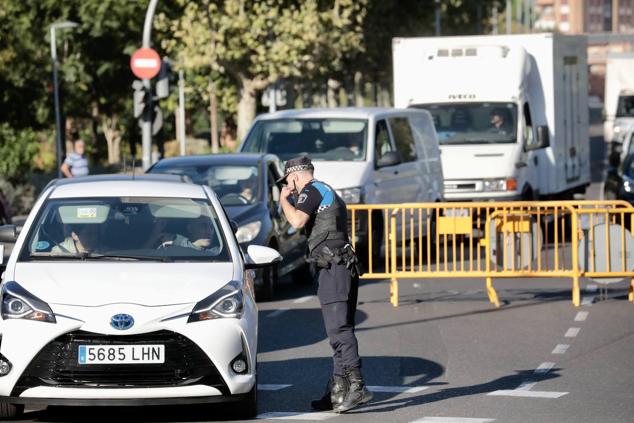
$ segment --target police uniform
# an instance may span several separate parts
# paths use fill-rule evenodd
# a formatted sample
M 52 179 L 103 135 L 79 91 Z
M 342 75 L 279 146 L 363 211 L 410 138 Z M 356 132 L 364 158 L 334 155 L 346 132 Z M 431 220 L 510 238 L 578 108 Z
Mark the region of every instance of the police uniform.
M 310 403 L 315 409 L 333 409 L 337 412 L 344 412 L 370 400 L 373 396 L 366 388 L 360 371 L 361 365 L 355 333 L 355 316 L 357 305 L 359 278 L 359 270 L 355 253 L 349 243 L 347 227 L 347 209 L 345 203 L 330 186 L 323 182 L 313 179 L 302 190 L 296 198 L 295 208 L 311 217 L 305 227 L 308 238 L 308 261 L 315 263 L 317 267 L 318 295 L 325 327 L 333 353 L 333 374 L 323 398 Z M 313 169 L 310 159 L 305 156 L 287 161 L 283 179 L 291 173 L 298 170 Z

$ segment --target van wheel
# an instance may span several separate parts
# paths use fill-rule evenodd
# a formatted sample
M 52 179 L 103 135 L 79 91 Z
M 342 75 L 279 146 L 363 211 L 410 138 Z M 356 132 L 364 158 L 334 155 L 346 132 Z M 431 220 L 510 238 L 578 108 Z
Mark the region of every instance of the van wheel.
M 423 261 L 427 261 L 428 251 L 431 259 L 431 263 L 426 263 L 429 265 L 436 262 L 436 255 L 438 250 L 436 233 L 437 229 L 437 222 L 436 213 L 434 210 L 432 217 L 431 216 L 429 235 L 431 239 L 429 241 L 429 250 L 428 245 L 427 235 L 423 236 L 423 238 L 417 241 L 423 243 L 422 247 L 423 255 Z
M 0 420 L 7 420 L 14 419 L 18 418 L 22 416 L 24 412 L 24 405 L 20 404 L 15 404 L 3 402 L 0 402 Z
M 384 230 L 383 219 L 380 213 L 372 213 L 372 245 L 368 245 L 369 238 L 358 244 L 356 251 L 359 261 L 363 266 L 365 272 L 371 271 L 375 272 L 380 270 L 384 264 L 381 260 L 382 257 L 381 250 L 383 243 Z M 372 269 L 369 268 L 369 257 L 368 253 L 370 253 L 372 257 Z

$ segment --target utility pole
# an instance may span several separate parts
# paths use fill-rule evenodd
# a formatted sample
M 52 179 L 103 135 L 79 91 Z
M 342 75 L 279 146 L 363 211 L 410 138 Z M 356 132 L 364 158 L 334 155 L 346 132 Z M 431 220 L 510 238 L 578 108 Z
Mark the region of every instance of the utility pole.
M 436 37 L 441 35 L 441 7 L 440 0 L 435 0 L 435 33 Z
M 492 32 L 495 35 L 499 34 L 498 33 L 498 11 L 497 4 L 494 4 L 492 8 L 492 21 L 493 19 Z
M 77 27 L 78 23 L 68 21 L 51 24 L 50 29 L 51 55 L 53 71 L 54 104 L 56 125 L 56 148 L 57 170 L 58 179 L 62 177 L 61 167 L 62 163 L 62 131 L 61 112 L 59 96 L 58 67 L 56 45 L 56 29 L 69 29 Z
M 525 31 L 527 32 L 531 32 L 530 23 L 530 18 L 531 0 L 524 0 L 524 21 Z
M 505 15 L 506 13 L 506 25 L 505 23 L 506 29 L 506 34 L 511 34 L 512 32 L 512 1 L 510 0 L 506 0 Z
M 182 67 L 179 71 L 179 95 L 178 120 L 179 120 L 177 137 L 179 140 L 180 148 L 180 152 L 181 156 L 186 155 L 186 142 L 185 119 L 185 88 L 184 73 Z
M 152 112 L 153 110 L 151 90 L 151 83 L 150 79 L 143 79 L 142 81 L 145 91 L 150 94 L 147 97 L 147 101 L 144 109 L 142 123 L 142 161 L 143 169 L 146 170 L 151 166 L 152 162 L 151 154 L 152 146 Z M 146 13 L 143 31 L 142 48 L 151 48 L 151 34 L 153 23 L 153 18 L 158 0 L 150 0 Z

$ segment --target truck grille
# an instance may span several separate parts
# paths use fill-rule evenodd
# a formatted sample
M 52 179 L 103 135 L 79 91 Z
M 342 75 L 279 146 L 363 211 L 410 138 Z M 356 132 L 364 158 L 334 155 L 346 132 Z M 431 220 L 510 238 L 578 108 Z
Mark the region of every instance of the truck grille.
M 229 393 L 227 386 L 216 368 L 203 351 L 194 343 L 182 335 L 167 330 L 135 335 L 113 336 L 80 331 L 76 331 L 58 337 L 43 348 L 29 365 L 17 383 L 12 394 L 17 396 L 27 389 L 38 386 L 97 388 L 111 387 L 116 388 L 151 387 L 181 386 L 192 384 L 202 384 L 215 387 L 225 394 Z M 161 344 L 165 345 L 165 364 L 100 364 L 78 365 L 78 353 L 79 345 L 92 345 L 130 345 Z

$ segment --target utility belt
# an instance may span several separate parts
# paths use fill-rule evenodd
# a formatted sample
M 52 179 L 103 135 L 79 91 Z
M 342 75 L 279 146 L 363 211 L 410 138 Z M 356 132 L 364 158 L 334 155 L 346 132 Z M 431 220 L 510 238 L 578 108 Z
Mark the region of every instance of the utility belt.
M 310 257 L 306 261 L 316 263 L 317 267 L 322 268 L 330 268 L 331 264 L 340 265 L 345 265 L 351 273 L 352 277 L 360 277 L 363 273 L 356 254 L 354 250 L 350 244 L 347 244 L 340 248 L 331 248 L 327 246 L 317 247 Z

